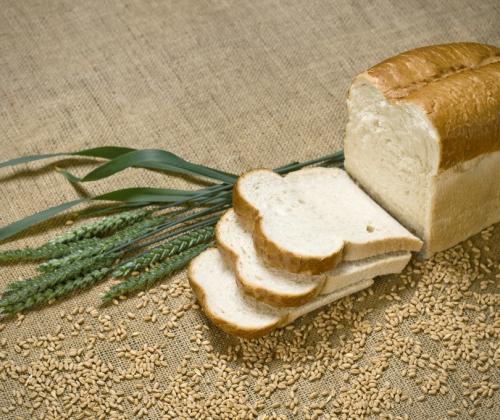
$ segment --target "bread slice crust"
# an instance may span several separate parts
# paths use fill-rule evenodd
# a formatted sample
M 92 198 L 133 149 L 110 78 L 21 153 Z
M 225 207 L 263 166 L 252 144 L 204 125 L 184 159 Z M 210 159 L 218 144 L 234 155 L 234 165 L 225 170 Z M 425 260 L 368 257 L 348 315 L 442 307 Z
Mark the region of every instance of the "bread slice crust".
M 224 235 L 222 232 L 222 226 L 230 215 L 231 210 L 227 210 L 221 217 L 216 226 L 215 233 L 216 245 L 232 268 L 239 286 L 248 294 L 259 300 L 274 306 L 280 307 L 299 306 L 309 301 L 321 291 L 325 283 L 326 276 L 319 276 L 316 282 L 310 282 L 310 286 L 307 291 L 295 294 L 290 294 L 275 293 L 268 288 L 260 287 L 246 277 L 240 267 L 240 257 L 237 251 L 230 246 L 224 239 Z
M 303 255 L 285 248 L 269 237 L 264 230 L 264 217 L 258 208 L 245 198 L 245 194 L 242 190 L 242 185 L 249 177 L 264 172 L 277 177 L 281 177 L 270 170 L 258 169 L 247 172 L 239 177 L 233 189 L 233 208 L 243 222 L 245 226 L 251 230 L 256 248 L 259 254 L 270 266 L 294 273 L 315 275 L 323 273 L 334 268 L 342 261 L 351 261 L 365 258 L 375 255 L 401 250 L 416 251 L 420 250 L 422 243 L 418 238 L 403 235 L 399 236 L 395 235 L 384 239 L 371 239 L 361 244 L 353 243 L 343 239 L 340 244 L 327 255 L 316 256 L 312 255 Z M 287 175 L 283 178 L 298 176 L 305 174 L 314 174 L 323 171 L 344 171 L 334 168 L 307 168 Z M 369 196 L 361 192 L 368 200 L 372 201 Z
M 267 327 L 258 329 L 248 329 L 228 320 L 224 319 L 211 310 L 205 291 L 202 285 L 198 283 L 196 276 L 194 273 L 194 268 L 200 258 L 203 258 L 203 254 L 208 251 L 211 252 L 218 250 L 215 248 L 209 248 L 192 260 L 189 265 L 187 274 L 189 283 L 198 300 L 203 311 L 212 322 L 222 330 L 230 334 L 244 338 L 255 338 L 260 337 L 279 327 L 283 323 L 286 321 L 286 317 L 277 318 L 276 322 L 270 323 Z

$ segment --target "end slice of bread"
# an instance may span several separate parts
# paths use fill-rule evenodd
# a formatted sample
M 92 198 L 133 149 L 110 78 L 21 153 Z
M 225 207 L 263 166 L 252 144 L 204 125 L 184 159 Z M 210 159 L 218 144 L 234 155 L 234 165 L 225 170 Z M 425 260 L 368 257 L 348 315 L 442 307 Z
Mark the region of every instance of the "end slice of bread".
M 266 334 L 276 328 L 286 325 L 301 316 L 341 298 L 366 288 L 373 284 L 373 279 L 368 279 L 349 283 L 328 294 L 317 297 L 308 303 L 292 309 L 272 307 L 245 294 L 237 285 L 235 276 L 219 251 L 214 248 L 210 248 L 191 261 L 188 272 L 189 281 L 193 290 L 205 313 L 211 321 L 224 331 L 233 335 L 248 338 L 258 337 Z
M 399 273 L 406 267 L 411 258 L 411 252 L 394 252 L 355 261 L 343 262 L 334 269 L 326 273 L 327 280 L 320 294 L 328 294 L 345 284 L 359 281 L 366 278 L 372 278 L 384 275 Z
M 398 251 L 419 251 L 423 243 L 402 226 L 355 184 L 345 171 L 337 168 L 307 168 L 289 174 L 283 177 L 269 170 L 257 170 L 249 172 L 238 179 L 233 192 L 233 205 L 236 212 L 253 231 L 253 238 L 258 254 L 271 266 L 295 273 L 320 274 L 332 269 L 342 261 L 352 261 Z
M 216 227 L 216 241 L 219 249 L 233 269 L 237 282 L 244 292 L 259 300 L 274 306 L 283 307 L 298 306 L 304 304 L 312 299 L 317 295 L 330 293 L 349 283 L 378 276 L 402 271 L 411 257 L 411 252 L 398 252 L 386 254 L 351 262 L 343 262 L 334 269 L 323 274 L 314 276 L 292 273 L 270 267 L 258 255 L 253 242 L 251 232 L 244 226 L 232 208 L 223 214 Z

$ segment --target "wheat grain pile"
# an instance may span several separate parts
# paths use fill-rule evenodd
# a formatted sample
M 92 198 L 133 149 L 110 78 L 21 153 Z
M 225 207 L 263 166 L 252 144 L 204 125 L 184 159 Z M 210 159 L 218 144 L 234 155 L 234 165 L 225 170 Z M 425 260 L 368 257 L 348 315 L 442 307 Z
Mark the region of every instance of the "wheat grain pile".
M 500 226 L 496 226 L 427 262 L 413 261 L 402 275 L 380 278 L 372 288 L 317 311 L 290 326 L 253 342 L 231 338 L 213 327 L 199 310 L 183 272 L 150 290 L 105 308 L 100 306 L 100 295 L 111 286 L 109 281 L 79 295 L 0 323 L 0 416 L 7 419 L 236 418 L 394 418 L 423 419 L 464 418 L 495 419 L 500 417 L 499 289 Z M 79 149 L 106 144 L 167 149 L 191 161 L 236 173 L 255 167 L 271 167 L 324 155 L 341 147 L 346 118 L 345 97 L 352 76 L 388 56 L 420 45 L 468 39 L 500 45 L 500 9 L 496 1 L 469 2 L 457 0 L 431 4 L 427 2 L 270 1 L 244 2 L 228 0 L 72 2 L 60 0 L 52 2 L 4 0 L 0 12 L 0 124 L 2 160 L 26 154 Z M 0 222 L 4 224 L 75 197 L 77 191 L 54 171 L 55 161 L 0 171 Z M 104 182 L 86 184 L 79 192 L 100 193 L 129 186 L 198 187 L 203 183 L 139 170 L 129 170 Z M 64 223 L 76 218 L 70 214 L 0 248 L 38 245 L 64 230 Z M 0 267 L 0 286 L 33 273 L 33 266 L 20 264 Z M 81 176 L 94 167 L 92 161 L 75 159 L 56 164 Z

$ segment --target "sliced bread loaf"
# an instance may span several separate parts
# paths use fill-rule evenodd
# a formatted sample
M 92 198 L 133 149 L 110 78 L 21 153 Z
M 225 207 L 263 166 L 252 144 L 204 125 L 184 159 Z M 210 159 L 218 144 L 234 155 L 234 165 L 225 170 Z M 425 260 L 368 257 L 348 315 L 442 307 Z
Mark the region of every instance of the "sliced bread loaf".
M 323 274 L 313 276 L 302 274 L 296 274 L 273 268 L 265 264 L 263 260 L 257 254 L 251 234 L 240 222 L 234 210 L 230 209 L 220 219 L 216 228 L 216 241 L 219 249 L 233 269 L 237 281 L 243 291 L 259 300 L 274 306 L 285 307 L 302 305 L 314 298 L 318 294 L 325 294 L 333 292 L 343 285 L 378 276 L 402 271 L 411 257 L 411 252 L 400 252 L 390 253 L 350 262 L 343 262 L 333 269 Z
M 248 227 L 253 230 L 253 238 L 258 254 L 271 266 L 295 273 L 320 274 L 332 269 L 342 261 L 353 261 L 397 251 L 418 251 L 423 243 L 402 226 L 355 184 L 345 171 L 337 168 L 307 168 L 289 174 L 283 177 L 269 170 L 255 170 L 241 176 L 234 187 L 233 198 L 234 209 Z
M 474 43 L 453 43 L 418 48 L 387 59 L 357 76 L 350 89 L 348 104 L 349 121 L 346 128 L 345 147 L 345 165 L 350 174 L 372 197 L 406 226 L 416 232 L 425 242 L 424 254 L 428 256 L 452 246 L 500 220 L 500 47 Z
M 245 294 L 238 286 L 233 272 L 218 250 L 214 248 L 210 248 L 191 261 L 188 272 L 188 277 L 192 288 L 206 315 L 221 329 L 231 334 L 247 338 L 258 337 L 287 324 L 299 317 L 334 301 L 368 287 L 373 284 L 373 280 L 369 279 L 358 281 L 352 281 L 345 285 L 339 286 L 330 293 L 315 298 L 306 304 L 292 309 L 272 307 Z

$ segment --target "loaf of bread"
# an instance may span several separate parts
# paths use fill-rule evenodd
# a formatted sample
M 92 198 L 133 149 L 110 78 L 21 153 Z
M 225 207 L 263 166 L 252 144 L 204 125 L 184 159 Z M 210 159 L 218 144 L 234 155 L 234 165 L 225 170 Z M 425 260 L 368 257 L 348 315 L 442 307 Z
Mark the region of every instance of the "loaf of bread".
M 500 220 L 500 49 L 493 46 L 470 43 L 456 43 L 419 48 L 388 59 L 362 73 L 355 78 L 350 90 L 348 101 L 349 118 L 345 137 L 345 166 L 351 176 L 381 205 L 407 227 L 424 239 L 424 251 L 427 256 L 450 247 Z
M 452 246 L 500 219 L 500 49 L 487 45 L 459 43 L 417 49 L 386 60 L 356 77 L 351 88 L 348 101 L 349 117 L 345 142 L 345 165 L 350 175 L 340 169 L 316 168 L 304 169 L 282 177 L 269 170 L 251 171 L 238 179 L 233 192 L 233 208 L 222 216 L 216 230 L 217 249 L 208 249 L 191 262 L 188 275 L 191 286 L 207 316 L 224 331 L 244 337 L 260 336 L 324 305 L 370 286 L 375 276 L 402 271 L 410 258 L 410 251 L 419 251 L 423 243 L 402 226 L 399 221 L 425 239 L 425 253 L 429 255 Z M 365 191 L 359 188 L 349 175 L 353 176 Z

